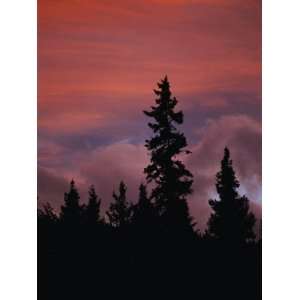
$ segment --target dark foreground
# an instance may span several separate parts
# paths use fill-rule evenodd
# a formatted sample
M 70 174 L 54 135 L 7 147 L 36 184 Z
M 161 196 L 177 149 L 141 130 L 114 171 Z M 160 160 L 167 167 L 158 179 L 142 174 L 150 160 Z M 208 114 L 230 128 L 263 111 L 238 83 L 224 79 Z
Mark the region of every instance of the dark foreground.
M 220 242 L 194 236 L 184 238 L 160 232 L 153 233 L 137 232 L 129 228 L 121 230 L 113 229 L 109 226 L 66 228 L 58 224 L 49 226 L 40 222 L 38 228 L 38 300 L 95 299 L 222 299 L 256 300 L 261 298 L 261 242 L 244 245 L 235 246 Z

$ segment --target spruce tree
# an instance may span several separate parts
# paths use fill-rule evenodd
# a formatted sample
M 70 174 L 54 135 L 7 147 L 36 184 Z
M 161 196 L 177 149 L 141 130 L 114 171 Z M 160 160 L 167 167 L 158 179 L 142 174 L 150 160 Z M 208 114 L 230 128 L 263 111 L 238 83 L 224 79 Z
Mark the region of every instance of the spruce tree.
M 146 230 L 155 225 L 155 211 L 150 199 L 147 194 L 147 190 L 145 185 L 141 184 L 139 188 L 139 197 L 138 201 L 136 205 L 134 205 L 134 210 L 133 221 L 139 231 L 141 231 Z
M 93 185 L 89 187 L 89 199 L 84 211 L 85 219 L 86 224 L 91 225 L 95 225 L 103 221 L 100 216 L 100 210 L 101 200 L 98 196 Z
M 183 115 L 182 111 L 174 111 L 178 100 L 171 95 L 170 86 L 167 76 L 158 83 L 158 89 L 153 91 L 157 96 L 156 105 L 151 107 L 151 111 L 144 111 L 145 115 L 154 120 L 147 125 L 153 130 L 153 135 L 150 140 L 146 140 L 146 147 L 150 154 L 151 158 L 150 164 L 144 170 L 147 176 L 147 181 L 155 184 L 150 197 L 154 199 L 156 208 L 165 229 L 179 231 L 177 230 L 189 231 L 193 228 L 192 219 L 189 213 L 186 197 L 192 192 L 193 175 L 178 158 L 179 155 L 191 153 L 184 149 L 188 145 L 184 134 L 179 131 L 175 126 L 183 124 Z
M 238 193 L 238 189 L 240 185 L 232 165 L 232 161 L 230 158 L 230 153 L 228 148 L 225 148 L 224 153 L 224 157 L 221 163 L 221 169 L 216 176 L 216 189 L 220 199 L 214 200 L 210 200 L 209 203 L 213 211 L 208 222 L 208 234 L 212 237 L 230 244 L 242 244 L 255 238 L 254 230 L 255 218 L 253 214 L 249 209 L 249 201 L 246 196 L 240 196 Z
M 127 188 L 123 181 L 121 181 L 119 187 L 119 194 L 113 193 L 114 202 L 111 203 L 107 215 L 112 226 L 118 228 L 126 226 L 130 224 L 132 217 L 132 206 L 126 199 L 126 194 Z
M 65 193 L 64 200 L 64 205 L 61 206 L 60 220 L 65 224 L 70 225 L 79 225 L 81 221 L 83 209 L 83 206 L 79 204 L 80 197 L 77 188 L 76 188 L 74 180 L 72 179 L 70 186 L 69 192 Z

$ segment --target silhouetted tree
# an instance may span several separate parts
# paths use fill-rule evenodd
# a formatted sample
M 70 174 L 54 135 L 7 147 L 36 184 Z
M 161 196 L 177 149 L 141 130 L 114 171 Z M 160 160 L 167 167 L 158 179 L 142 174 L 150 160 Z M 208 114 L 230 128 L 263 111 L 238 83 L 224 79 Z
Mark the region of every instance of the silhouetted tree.
M 249 200 L 244 196 L 240 196 L 237 190 L 239 186 L 239 182 L 235 176 L 235 172 L 233 168 L 229 150 L 225 148 L 224 153 L 224 157 L 221 163 L 221 169 L 216 176 L 216 189 L 219 195 L 219 200 L 210 200 L 209 203 L 213 211 L 208 222 L 208 233 L 214 238 L 228 243 L 241 244 L 246 242 L 255 238 L 254 230 L 255 218 L 252 212 L 249 211 Z
M 89 189 L 89 198 L 88 203 L 85 207 L 84 211 L 84 215 L 85 223 L 89 225 L 94 225 L 104 221 L 100 218 L 100 210 L 101 200 L 96 193 L 94 186 L 92 184 Z
M 80 197 L 77 188 L 76 188 L 74 180 L 72 180 L 70 184 L 70 189 L 68 193 L 65 193 L 64 200 L 64 205 L 61 206 L 60 220 L 65 224 L 72 225 L 79 225 L 81 222 L 82 218 L 83 206 L 79 204 Z
M 51 292 L 51 283 L 49 283 L 49 277 L 52 278 L 51 266 L 53 266 L 52 261 L 53 255 L 48 255 L 55 253 L 57 249 L 57 236 L 59 233 L 59 219 L 51 205 L 47 203 L 38 209 L 37 216 L 38 214 L 37 223 L 38 242 L 37 245 L 38 253 L 37 257 L 38 261 L 38 266 L 37 270 L 38 274 L 38 299 L 48 299 L 49 295 Z
M 126 199 L 126 194 L 127 188 L 123 181 L 121 181 L 119 187 L 119 194 L 116 194 L 114 190 L 113 194 L 114 202 L 111 203 L 107 215 L 109 219 L 110 223 L 113 227 L 122 227 L 127 225 L 130 224 L 132 217 L 132 206 Z
M 42 206 L 42 208 L 38 208 L 38 234 L 39 242 L 40 240 L 39 246 L 43 244 L 45 244 L 49 249 L 49 245 L 55 240 L 57 226 L 59 223 L 59 219 L 55 212 L 54 211 L 53 207 L 48 203 L 47 203 Z
M 229 150 L 225 149 L 220 171 L 216 176 L 216 188 L 219 195 L 218 199 L 209 201 L 212 211 L 206 236 L 195 234 L 186 199 L 192 191 L 192 175 L 180 159 L 181 155 L 189 152 L 185 150 L 187 143 L 184 135 L 175 127 L 183 123 L 183 112 L 174 111 L 178 101 L 171 94 L 167 76 L 158 85 L 156 105 L 144 113 L 154 120 L 148 125 L 153 131 L 152 139 L 146 140 L 146 146 L 151 158 L 150 164 L 144 170 L 152 190 L 149 196 L 145 184 L 140 185 L 138 202 L 134 205 L 126 200 L 127 187 L 121 180 L 117 191 L 113 191 L 113 200 L 107 213 L 110 222 L 108 226 L 101 225 L 101 202 L 93 186 L 90 186 L 88 204 L 80 205 L 80 196 L 72 179 L 69 190 L 65 195 L 59 219 L 51 205 L 47 204 L 38 210 L 38 298 L 43 300 L 48 299 L 120 299 L 124 298 L 142 299 L 147 289 L 147 298 L 171 299 L 175 298 L 190 299 L 199 294 L 199 298 L 214 300 L 218 299 L 245 300 L 261 299 L 261 237 L 257 242 L 245 243 L 255 238 L 253 229 L 255 222 L 254 216 L 249 210 L 249 202 L 247 198 L 238 194 L 239 183 L 232 166 Z M 149 290 L 149 285 L 155 277 L 155 282 Z M 202 287 L 199 293 L 199 281 Z
M 43 208 L 38 208 L 38 221 L 41 224 L 49 225 L 57 223 L 58 219 L 58 217 L 54 211 L 53 207 L 48 202 L 41 207 Z
M 165 228 L 176 228 L 182 230 L 189 230 L 193 227 L 191 215 L 190 216 L 186 200 L 186 196 L 192 192 L 191 188 L 193 180 L 193 176 L 181 161 L 176 158 L 182 153 L 186 154 L 190 152 L 184 149 L 187 145 L 185 136 L 175 126 L 183 123 L 183 115 L 182 111 L 175 112 L 175 107 L 177 104 L 177 99 L 171 96 L 170 86 L 166 76 L 158 85 L 158 90 L 153 91 L 158 97 L 156 100 L 156 106 L 152 106 L 150 111 L 143 111 L 147 116 L 155 120 L 147 125 L 152 129 L 154 134 L 150 140 L 146 140 L 146 147 L 151 155 L 151 163 L 143 170 L 147 175 L 147 181 L 156 183 L 151 196 L 155 200 L 155 204 L 159 214 L 162 218 L 162 222 L 166 225 Z
M 139 188 L 139 197 L 138 201 L 136 205 L 134 205 L 134 210 L 133 221 L 136 226 L 140 231 L 146 230 L 148 229 L 145 228 L 150 227 L 155 225 L 156 217 L 154 207 L 150 199 L 147 194 L 147 190 L 145 185 L 141 184 Z

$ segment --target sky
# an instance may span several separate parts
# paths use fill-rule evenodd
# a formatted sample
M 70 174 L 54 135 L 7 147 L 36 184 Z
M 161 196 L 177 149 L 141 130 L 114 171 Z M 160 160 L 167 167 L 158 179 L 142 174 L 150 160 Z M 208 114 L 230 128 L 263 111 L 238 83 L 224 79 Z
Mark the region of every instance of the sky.
M 216 173 L 219 169 L 224 147 L 228 146 L 231 151 L 234 166 L 241 184 L 240 193 L 245 194 L 251 201 L 251 207 L 259 218 L 261 212 L 261 0 L 118 0 L 38 0 L 38 202 L 49 202 L 57 209 L 62 205 L 64 192 L 68 190 L 69 182 L 73 178 L 77 184 L 83 203 L 87 198 L 88 185 L 94 184 L 101 198 L 103 211 L 107 208 L 113 191 L 123 179 L 128 186 L 128 198 L 135 203 L 139 184 L 145 181 L 143 170 L 149 160 L 144 144 L 151 134 L 147 126 L 147 117 L 141 112 L 154 104 L 155 96 L 153 90 L 160 79 L 168 75 L 172 93 L 179 100 L 178 108 L 184 111 L 184 123 L 180 128 L 185 134 L 192 153 L 183 160 L 194 175 L 194 191 L 188 200 L 191 213 L 195 218 L 200 229 L 204 229 L 210 213 L 208 201 L 211 197 L 216 197 L 214 182 Z

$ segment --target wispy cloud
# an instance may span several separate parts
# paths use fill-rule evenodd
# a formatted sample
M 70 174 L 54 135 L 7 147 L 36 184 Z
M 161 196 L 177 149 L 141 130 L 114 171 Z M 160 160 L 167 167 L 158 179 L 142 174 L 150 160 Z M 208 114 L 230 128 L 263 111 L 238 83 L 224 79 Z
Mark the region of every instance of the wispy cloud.
M 129 196 L 135 199 L 138 185 L 143 176 L 142 169 L 148 160 L 142 143 L 150 134 L 142 110 L 153 104 L 154 98 L 152 90 L 159 79 L 165 74 L 169 75 L 172 90 L 185 114 L 184 131 L 194 152 L 186 162 L 195 172 L 195 192 L 191 200 L 191 208 L 201 227 L 205 224 L 208 213 L 207 199 L 213 193 L 213 180 L 226 143 L 231 149 L 238 173 L 243 183 L 242 188 L 254 201 L 260 201 L 261 83 L 261 4 L 260 0 L 151 0 L 147 1 L 127 0 L 121 1 L 99 0 L 39 0 L 38 9 L 38 133 L 39 191 L 40 199 L 57 203 L 63 200 L 63 191 L 72 177 L 76 178 L 84 195 L 88 184 L 94 183 L 105 200 L 104 205 L 108 203 L 112 189 L 121 178 L 129 182 Z

